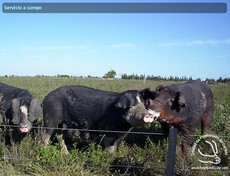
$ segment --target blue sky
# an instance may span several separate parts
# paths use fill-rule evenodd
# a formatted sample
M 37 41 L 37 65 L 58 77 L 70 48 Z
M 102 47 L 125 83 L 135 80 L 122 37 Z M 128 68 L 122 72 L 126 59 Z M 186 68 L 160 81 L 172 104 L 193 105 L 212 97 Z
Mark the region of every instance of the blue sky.
M 1 64 L 0 75 L 29 75 L 33 76 L 38 74 L 43 75 L 50 75 L 65 74 L 77 76 L 102 76 L 109 70 L 114 69 L 117 73 L 118 78 L 122 73 L 133 74 L 158 75 L 167 77 L 172 76 L 184 76 L 203 79 L 208 78 L 223 78 L 230 77 L 230 16 L 229 12 L 225 13 L 213 14 L 208 13 L 204 14 L 140 14 L 10 14 L 0 12 L 0 60 Z M 86 2 L 122 2 L 124 1 L 95 1 L 91 0 Z M 201 2 L 220 2 L 220 1 L 204 0 Z M 144 2 L 140 0 L 127 1 L 125 2 Z M 194 1 L 175 1 L 178 2 L 196 2 Z M 84 2 L 86 1 L 67 1 L 70 2 Z M 160 2 L 151 0 L 145 2 Z M 229 8 L 229 1 L 221 1 L 226 2 Z M 57 0 L 52 2 L 66 2 Z M 0 4 L 7 2 L 13 1 L 2 1 Z M 167 2 L 176 2 L 168 0 Z

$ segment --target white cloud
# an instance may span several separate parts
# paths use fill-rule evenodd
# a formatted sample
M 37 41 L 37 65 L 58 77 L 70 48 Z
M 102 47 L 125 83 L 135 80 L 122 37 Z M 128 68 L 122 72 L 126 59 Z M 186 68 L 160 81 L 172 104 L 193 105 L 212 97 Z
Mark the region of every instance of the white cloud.
M 162 47 L 177 47 L 192 46 L 210 45 L 214 46 L 224 44 L 230 44 L 230 38 L 223 40 L 196 40 L 190 41 L 174 42 L 167 42 L 161 43 L 157 46 Z
M 135 45 L 131 43 L 114 43 L 116 44 L 112 44 L 108 45 L 109 48 L 122 49 L 131 48 L 135 47 Z
M 225 44 L 230 44 L 230 38 L 225 40 Z
M 193 40 L 195 41 L 186 42 L 181 44 L 188 46 L 194 46 L 201 45 L 205 44 L 205 41 L 199 40 Z
M 50 51 L 63 50 L 78 49 L 87 49 L 87 46 L 83 45 L 61 45 L 59 46 L 51 45 L 49 46 L 43 46 L 27 47 L 23 47 L 19 49 L 24 50 L 37 50 Z
M 28 56 L 25 58 L 32 59 L 42 59 L 47 57 L 44 55 L 30 55 L 32 56 Z

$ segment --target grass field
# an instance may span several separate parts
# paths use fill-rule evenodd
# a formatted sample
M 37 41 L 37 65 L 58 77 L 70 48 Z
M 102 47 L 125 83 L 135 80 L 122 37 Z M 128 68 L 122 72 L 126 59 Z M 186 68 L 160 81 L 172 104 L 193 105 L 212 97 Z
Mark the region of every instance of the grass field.
M 58 144 L 44 148 L 40 142 L 32 140 L 30 136 L 26 137 L 21 144 L 11 148 L 4 146 L 3 142 L 0 143 L 0 175 L 28 175 L 61 176 L 65 175 L 78 176 L 84 175 L 88 176 L 95 175 L 113 175 L 154 176 L 165 175 L 167 158 L 168 139 L 165 136 L 158 134 L 145 135 L 141 134 L 129 134 L 126 140 L 120 146 L 118 152 L 111 154 L 92 143 L 86 148 L 77 148 L 71 151 L 70 155 L 63 155 Z M 228 150 L 228 154 L 224 156 L 224 150 L 218 152 L 222 154 L 220 165 L 210 165 L 216 168 L 204 170 L 200 169 L 192 169 L 193 166 L 200 166 L 201 164 L 195 156 L 182 157 L 180 149 L 180 138 L 178 135 L 177 149 L 177 153 L 175 169 L 177 175 L 193 175 L 216 176 L 229 175 L 230 173 L 230 120 L 230 84 L 218 84 L 210 86 L 214 93 L 215 103 L 215 111 L 213 120 L 209 129 L 206 133 L 218 136 L 222 139 Z M 0 77 L 0 81 L 9 85 L 27 89 L 36 97 L 42 101 L 47 94 L 52 90 L 63 85 L 82 85 L 104 90 L 120 92 L 130 89 L 142 89 L 148 87 L 155 89 L 159 84 L 164 85 L 169 85 L 173 83 L 168 81 L 160 82 L 148 81 L 144 82 L 140 80 L 113 80 L 91 79 L 69 78 L 45 77 Z M 159 123 L 157 122 L 153 124 L 143 127 L 136 128 L 132 131 L 162 133 Z M 77 139 L 79 143 L 84 143 L 81 139 Z M 195 136 L 196 141 L 201 136 Z M 200 135 L 199 130 L 195 134 Z M 203 166 L 210 166 L 209 163 Z

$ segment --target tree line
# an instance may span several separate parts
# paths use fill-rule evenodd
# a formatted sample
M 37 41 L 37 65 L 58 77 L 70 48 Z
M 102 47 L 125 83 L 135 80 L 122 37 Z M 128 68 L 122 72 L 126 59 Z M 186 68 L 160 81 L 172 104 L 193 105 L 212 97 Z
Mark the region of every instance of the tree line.
M 126 79 L 143 80 L 162 81 L 184 81 L 193 80 L 193 78 L 191 77 L 181 76 L 183 77 L 176 76 L 172 76 L 166 77 L 151 75 L 139 74 L 141 75 L 135 74 L 127 74 L 125 73 L 121 75 L 121 79 Z M 100 78 L 107 79 L 114 79 L 117 74 L 115 70 L 111 70 L 106 73 L 105 73 L 103 77 L 100 77 L 88 75 L 87 77 L 83 76 L 75 76 L 64 74 L 58 74 L 55 76 L 37 75 L 34 77 L 53 77 L 68 78 L 72 77 L 83 78 L 91 78 L 102 79 Z M 225 83 L 226 83 L 230 84 L 230 78 L 224 78 L 220 77 L 219 79 L 210 79 L 208 78 L 204 81 L 210 84 Z M 5 77 L 12 77 L 16 76 L 17 77 L 16 75 L 5 75 Z M 199 77 L 197 80 L 201 80 Z
M 161 81 L 159 80 L 165 81 L 169 80 L 170 81 L 185 81 L 192 80 L 192 77 L 189 77 L 189 78 L 185 76 L 180 77 L 176 76 L 164 77 L 157 75 L 159 76 L 151 75 L 147 75 L 147 76 L 144 74 L 139 75 L 135 74 L 127 75 L 129 74 L 122 74 L 121 77 L 121 79 L 131 79 L 142 80 L 146 80 Z M 199 77 L 198 79 L 200 79 Z

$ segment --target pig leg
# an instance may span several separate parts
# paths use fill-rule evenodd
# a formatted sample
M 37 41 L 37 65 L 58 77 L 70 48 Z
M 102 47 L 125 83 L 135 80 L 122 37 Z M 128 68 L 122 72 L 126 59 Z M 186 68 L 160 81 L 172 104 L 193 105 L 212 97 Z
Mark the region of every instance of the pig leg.
M 59 134 L 61 135 L 57 135 L 57 139 L 60 145 L 61 149 L 61 150 L 65 155 L 69 154 L 69 152 L 65 143 L 64 136 L 66 134 Z
M 126 133 L 125 135 L 121 135 L 114 137 L 115 136 L 111 136 L 107 135 L 109 136 L 104 136 L 102 140 L 103 147 L 108 149 L 109 153 L 113 153 L 117 151 L 118 147 L 121 142 L 127 135 Z
M 190 146 L 192 146 L 193 140 L 192 133 L 193 135 L 195 131 L 195 127 L 188 127 L 183 129 L 182 130 L 181 148 L 182 152 L 183 153 L 187 154 L 188 152 L 188 148 L 189 150 Z
M 119 145 L 124 138 L 125 137 L 122 137 L 118 138 L 118 139 L 114 141 L 113 145 L 110 145 L 108 148 L 109 153 L 113 153 L 117 151 Z M 125 134 L 125 136 L 126 136 L 126 135 Z
M 44 118 L 45 116 L 44 125 L 44 134 L 43 141 L 45 146 L 47 146 L 48 145 L 50 140 L 53 141 L 55 136 L 58 131 L 58 129 L 57 129 L 62 123 L 62 114 L 59 109 L 56 111 L 55 112 L 55 108 L 52 113 L 53 114 L 50 114 L 46 112 L 44 112 Z M 50 117 L 51 115 L 52 117 L 52 118 Z
M 201 135 L 203 135 L 205 130 L 207 130 L 208 127 L 211 122 L 212 118 L 213 112 L 209 110 L 210 111 L 206 111 L 202 117 L 201 122 Z
M 52 127 L 46 127 L 48 126 L 44 127 L 43 135 L 42 140 L 43 138 L 43 142 L 45 146 L 45 147 L 49 145 L 49 141 L 53 141 L 55 136 L 57 132 L 57 129 L 55 129 Z
M 207 103 L 203 105 L 205 105 L 204 107 L 204 111 L 201 118 L 201 134 L 205 133 L 204 132 L 208 127 L 211 122 L 213 115 L 214 110 L 213 97 L 212 93 L 209 89 L 209 93 L 207 90 L 207 94 L 206 97 L 207 97 L 205 102 Z
M 117 140 L 112 144 L 114 145 L 110 145 L 108 148 L 109 153 L 113 153 L 117 151 L 118 147 L 118 146 L 120 142 L 121 141 Z
M 51 139 L 51 134 L 47 132 L 45 132 L 43 139 L 43 140 L 45 147 L 47 147 L 49 143 L 50 137 Z

